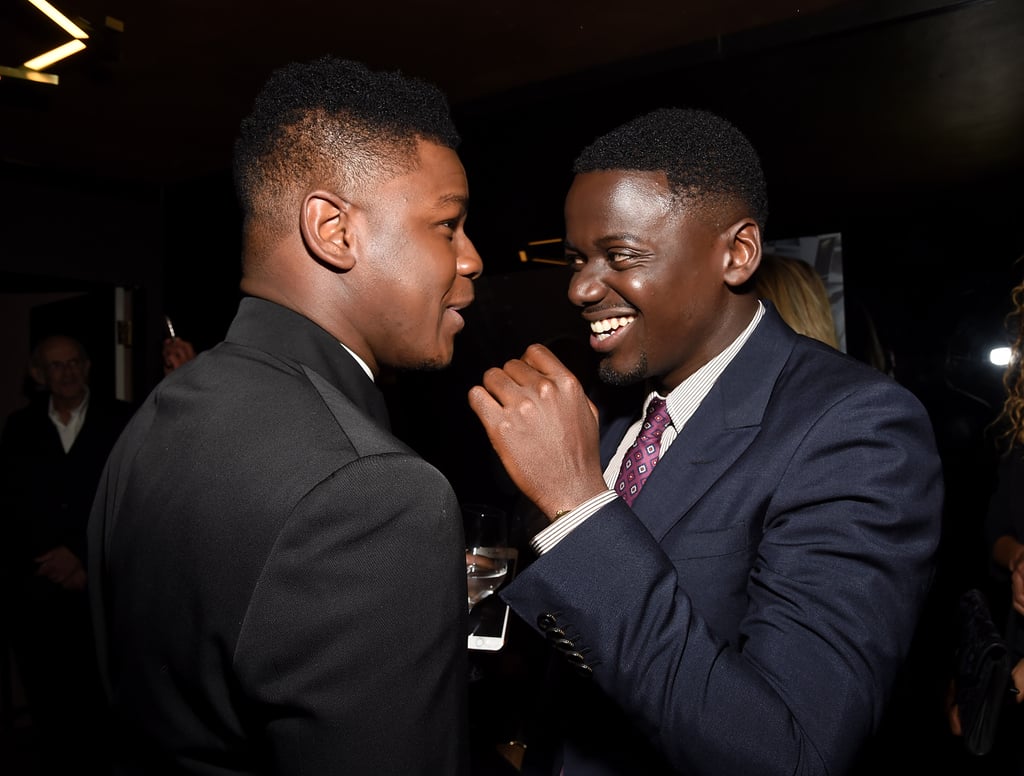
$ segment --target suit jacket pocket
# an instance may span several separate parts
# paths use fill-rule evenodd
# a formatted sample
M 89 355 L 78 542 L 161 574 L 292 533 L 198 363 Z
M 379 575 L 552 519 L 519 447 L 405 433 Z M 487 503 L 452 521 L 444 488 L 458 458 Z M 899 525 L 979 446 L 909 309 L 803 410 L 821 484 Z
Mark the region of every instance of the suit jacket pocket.
M 662 543 L 662 547 L 676 568 L 678 586 L 681 592 L 690 598 L 695 608 L 721 638 L 733 643 L 738 639 L 737 628 L 742 619 L 748 603 L 747 587 L 752 563 L 751 554 L 757 551 L 751 543 L 747 525 L 739 524 L 718 530 L 700 531 L 686 531 L 681 524 Z
M 661 543 L 667 555 L 674 561 L 680 561 L 719 557 L 744 552 L 748 546 L 748 530 L 746 525 L 740 524 L 721 529 L 710 531 L 698 531 L 688 532 L 682 527 L 678 530 L 670 532 Z

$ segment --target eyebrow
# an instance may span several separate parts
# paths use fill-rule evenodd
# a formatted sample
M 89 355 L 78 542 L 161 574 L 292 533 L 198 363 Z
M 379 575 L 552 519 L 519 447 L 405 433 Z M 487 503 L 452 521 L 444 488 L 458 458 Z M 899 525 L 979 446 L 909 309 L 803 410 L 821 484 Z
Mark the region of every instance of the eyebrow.
M 594 241 L 597 247 L 604 248 L 611 244 L 618 242 L 643 242 L 642 238 L 638 235 L 627 232 L 622 232 L 603 236 Z M 567 238 L 563 238 L 563 243 L 567 249 L 579 250 L 579 248 Z
M 460 193 L 451 193 L 440 196 L 434 205 L 439 208 L 452 204 L 460 206 L 464 212 L 468 209 L 469 200 L 468 196 Z

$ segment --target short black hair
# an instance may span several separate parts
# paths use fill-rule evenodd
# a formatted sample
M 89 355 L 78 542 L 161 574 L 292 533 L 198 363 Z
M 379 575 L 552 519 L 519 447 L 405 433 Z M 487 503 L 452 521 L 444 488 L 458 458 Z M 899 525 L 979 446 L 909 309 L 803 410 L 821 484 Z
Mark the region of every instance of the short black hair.
M 369 175 L 397 174 L 413 167 L 417 142 L 422 139 L 455 149 L 460 142 L 445 95 L 433 84 L 395 71 L 372 71 L 363 63 L 326 56 L 306 63 L 291 63 L 273 71 L 256 97 L 250 114 L 243 120 L 234 147 L 233 175 L 236 194 L 246 222 L 255 216 L 292 218 L 292 212 L 282 213 L 281 200 L 295 185 L 319 178 L 354 184 Z
M 605 170 L 627 170 L 665 173 L 673 195 L 682 200 L 700 203 L 726 198 L 740 201 L 764 232 L 768 214 L 766 185 L 759 157 L 749 140 L 734 126 L 722 117 L 704 110 L 688 108 L 660 108 L 633 119 L 597 138 L 578 155 L 572 170 L 576 174 Z

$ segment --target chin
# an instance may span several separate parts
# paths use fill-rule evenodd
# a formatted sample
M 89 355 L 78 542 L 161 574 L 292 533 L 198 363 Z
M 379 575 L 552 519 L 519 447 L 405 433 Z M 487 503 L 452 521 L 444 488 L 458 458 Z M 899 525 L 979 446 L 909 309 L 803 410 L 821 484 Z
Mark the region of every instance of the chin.
M 416 360 L 411 359 L 406 363 L 398 367 L 401 371 L 438 371 L 446 368 L 451 364 L 453 356 L 453 352 L 448 350 L 447 354 L 438 354 L 431 356 L 424 356 Z
M 451 363 L 453 358 L 449 357 L 447 358 L 441 358 L 424 362 L 420 368 L 423 371 L 436 371 L 446 369 Z
M 647 378 L 648 368 L 646 354 L 642 353 L 637 363 L 624 370 L 613 365 L 611 356 L 602 360 L 599 365 L 598 375 L 600 380 L 609 385 L 620 387 L 633 385 L 642 381 Z

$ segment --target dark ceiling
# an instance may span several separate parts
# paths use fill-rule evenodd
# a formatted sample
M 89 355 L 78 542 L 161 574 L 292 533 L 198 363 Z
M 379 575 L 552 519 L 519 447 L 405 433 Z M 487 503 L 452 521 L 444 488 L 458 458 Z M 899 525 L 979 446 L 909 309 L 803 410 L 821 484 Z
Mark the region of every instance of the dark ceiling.
M 290 60 L 309 59 L 326 52 L 363 60 L 375 67 L 396 67 L 439 83 L 456 104 L 603 65 L 812 14 L 821 9 L 851 5 L 837 0 L 724 0 L 670 3 L 647 0 L 625 4 L 606 0 L 504 0 L 482 3 L 454 0 L 354 4 L 313 2 L 309 0 L 251 0 L 243 3 L 212 0 L 55 0 L 55 5 L 92 33 L 87 50 L 49 68 L 61 79 L 57 87 L 0 81 L 0 103 L 11 118 L 5 122 L 4 157 L 9 160 L 164 179 L 185 176 L 223 165 L 232 135 L 256 88 L 272 68 Z M 69 38 L 25 0 L 5 0 L 0 11 L 0 65 L 15 66 Z M 118 20 L 124 32 L 114 32 L 106 22 L 108 17 Z
M 273 66 L 330 52 L 361 59 L 376 67 L 396 67 L 438 82 L 458 107 L 589 72 L 597 80 L 625 72 L 705 61 L 740 63 L 748 53 L 835 39 L 834 72 L 781 73 L 790 83 L 775 83 L 770 120 L 790 127 L 796 143 L 834 144 L 851 128 L 834 125 L 834 104 L 856 102 L 858 131 L 869 144 L 884 134 L 886 144 L 898 148 L 887 174 L 898 176 L 970 175 L 1020 163 L 1024 104 L 1024 1 L 975 2 L 810 0 L 632 0 L 494 0 L 484 3 L 455 0 L 353 4 L 287 0 L 55 0 L 54 4 L 91 33 L 88 49 L 50 68 L 61 79 L 57 86 L 0 78 L 0 109 L 3 113 L 2 161 L 158 181 L 180 179 L 225 167 L 235 127 L 259 84 Z M 13 66 L 69 38 L 25 0 L 4 0 L 0 9 L 0 65 Z M 849 50 L 845 36 L 884 27 L 901 28 L 896 51 Z M 797 108 L 811 100 L 819 103 L 812 113 Z M 110 17 L 124 28 L 118 33 L 105 22 Z M 852 79 L 848 55 L 859 59 Z

